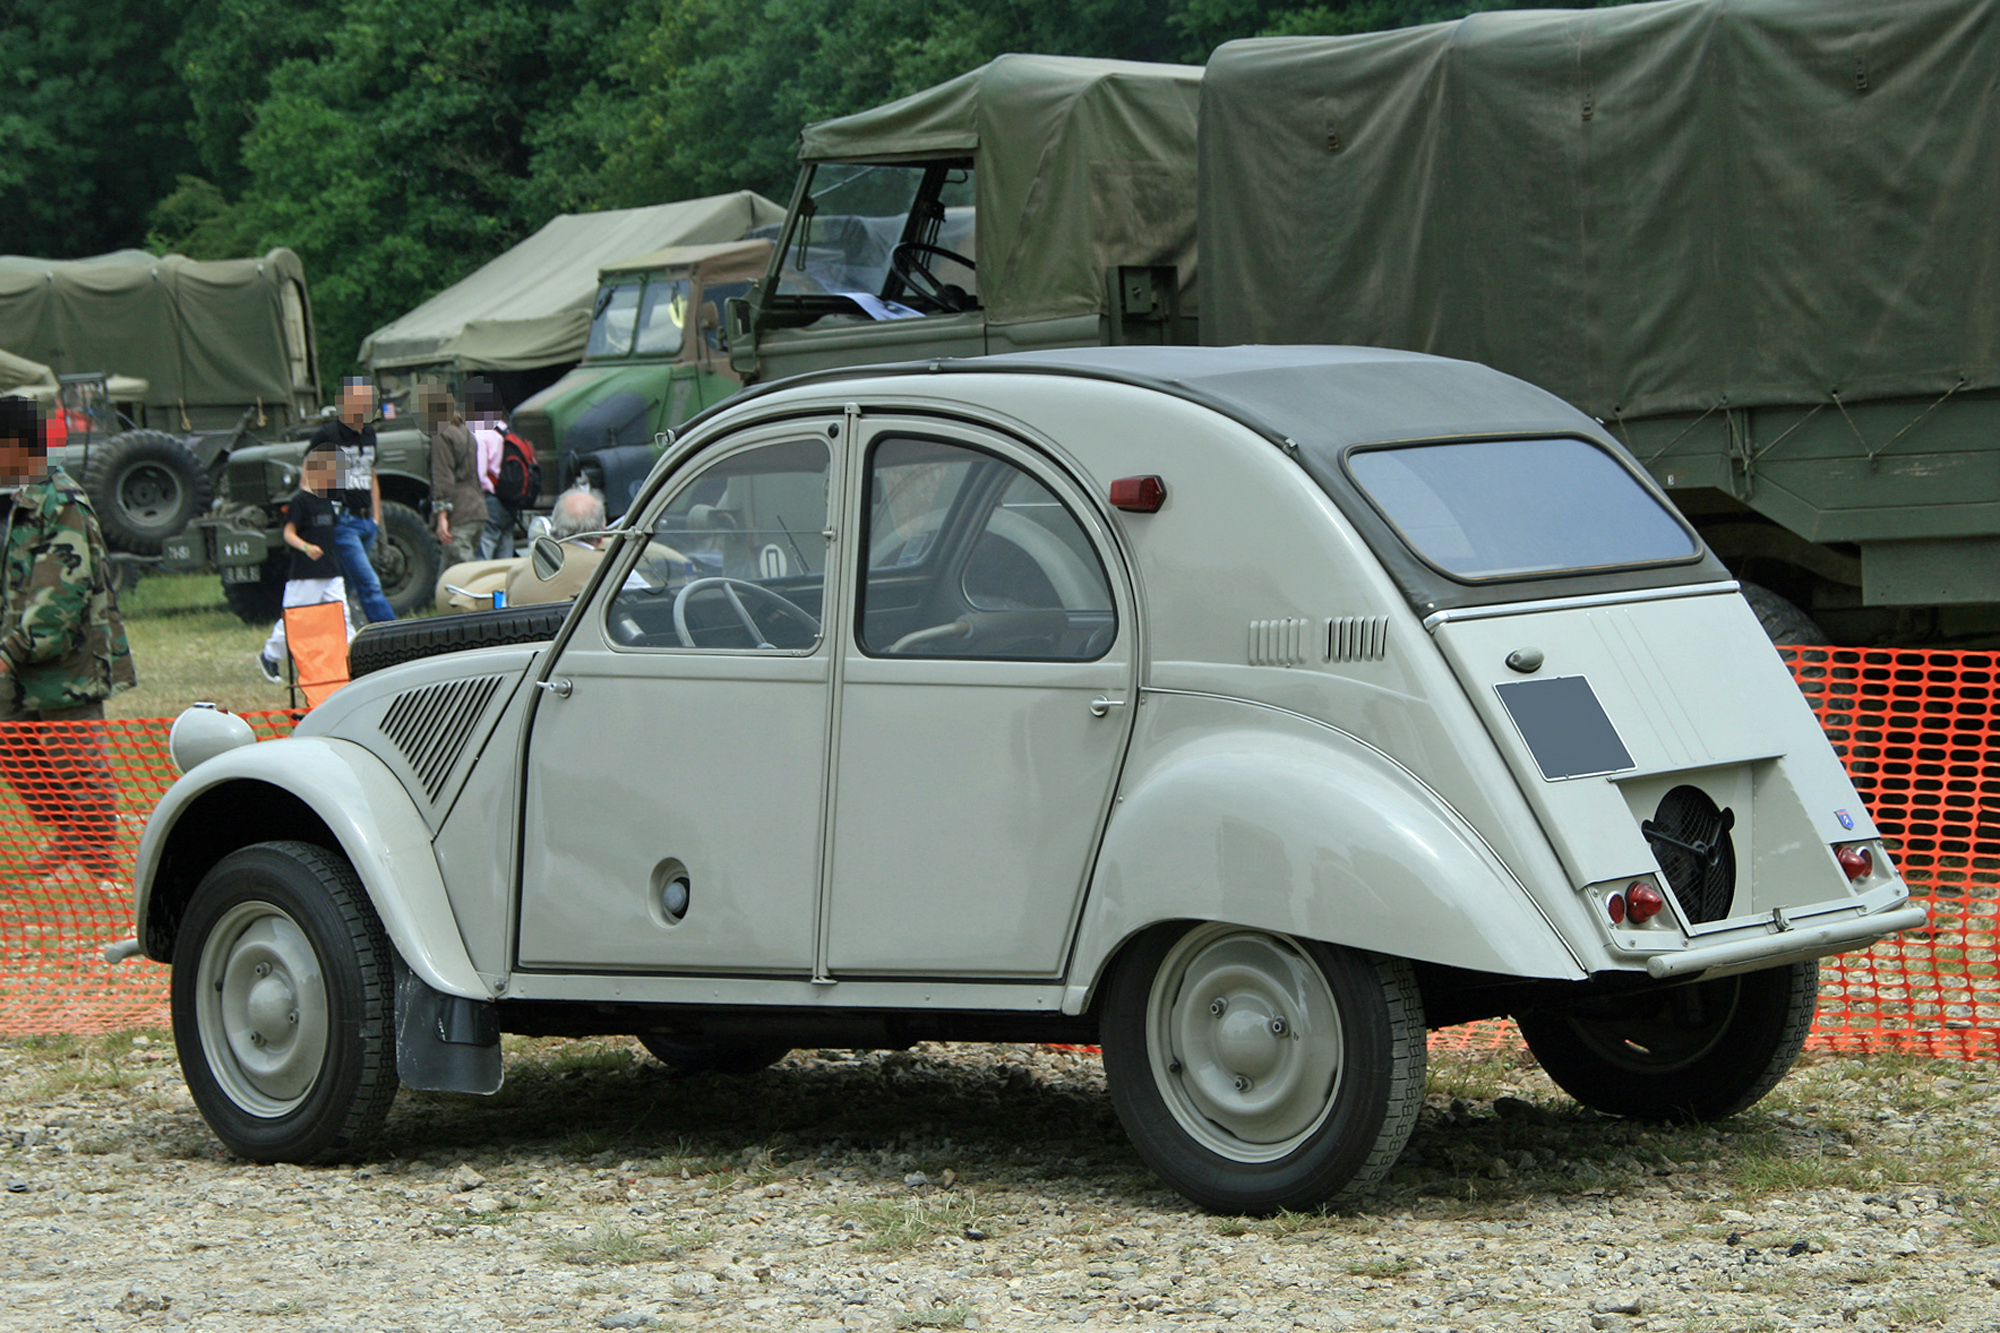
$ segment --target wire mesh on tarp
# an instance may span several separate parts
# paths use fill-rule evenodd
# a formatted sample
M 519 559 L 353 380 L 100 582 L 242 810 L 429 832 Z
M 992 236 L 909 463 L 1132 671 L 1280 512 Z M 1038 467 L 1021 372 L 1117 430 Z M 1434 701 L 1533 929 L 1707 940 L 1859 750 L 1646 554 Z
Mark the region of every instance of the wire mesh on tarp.
M 1844 1051 L 1894 1049 L 1967 1059 L 2000 1056 L 2000 977 L 1996 977 L 1996 905 L 2000 905 L 2000 762 L 1989 736 L 1997 653 L 1790 647 L 1781 650 L 1918 899 L 1932 909 L 1929 926 L 1859 952 L 1821 961 L 1822 997 L 1811 1044 Z M 75 724 L 0 724 L 0 744 L 16 766 L 0 784 L 0 863 L 9 868 L 0 897 L 0 1035 L 95 1032 L 166 1023 L 166 968 L 139 958 L 113 966 L 102 962 L 102 945 L 133 934 L 129 875 L 143 820 L 174 777 L 166 748 L 170 720 Z M 109 847 L 110 865 L 95 853 L 52 864 L 76 849 L 51 846 L 62 832 L 34 805 L 71 786 L 90 789 L 89 746 L 99 746 L 117 793 L 115 820 L 102 844 L 84 837 L 81 848 Z M 1518 1031 L 1505 1020 L 1463 1025 L 1433 1035 L 1434 1049 L 1485 1050 L 1519 1047 Z M 244 714 L 262 738 L 288 734 L 298 713 Z
M 167 750 L 171 719 L 49 723 L 0 723 L 0 920 L 0 1035 L 97 1032 L 166 1024 L 167 967 L 139 958 L 113 965 L 102 958 L 104 945 L 134 935 L 131 872 L 145 818 L 177 776 Z M 283 711 L 242 714 L 261 739 L 290 733 L 298 714 Z

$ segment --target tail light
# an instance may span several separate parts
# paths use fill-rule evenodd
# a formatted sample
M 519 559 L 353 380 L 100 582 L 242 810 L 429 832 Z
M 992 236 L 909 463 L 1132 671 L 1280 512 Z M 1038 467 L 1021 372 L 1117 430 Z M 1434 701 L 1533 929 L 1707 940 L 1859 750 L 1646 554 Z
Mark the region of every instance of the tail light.
M 1857 882 L 1867 879 L 1874 871 L 1874 859 L 1871 849 L 1864 845 L 1856 844 L 1845 844 L 1836 849 L 1836 860 L 1850 882 Z
M 1660 892 L 1645 882 L 1633 882 L 1623 894 L 1627 916 L 1633 924 L 1644 924 L 1664 909 L 1665 901 Z

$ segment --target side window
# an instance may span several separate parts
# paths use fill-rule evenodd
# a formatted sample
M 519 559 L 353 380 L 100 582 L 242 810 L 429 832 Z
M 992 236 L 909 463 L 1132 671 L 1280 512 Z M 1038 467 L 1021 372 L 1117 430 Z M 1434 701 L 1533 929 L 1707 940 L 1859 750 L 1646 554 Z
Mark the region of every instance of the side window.
M 871 655 L 1063 661 L 1091 661 L 1107 652 L 1117 633 L 1116 613 L 1105 571 L 1081 524 L 1055 494 L 1016 464 L 975 448 L 929 440 L 889 438 L 875 444 L 868 459 L 867 563 L 857 610 L 860 647 Z
M 829 453 L 823 441 L 803 438 L 742 450 L 700 470 L 678 486 L 652 520 L 650 540 L 628 572 L 608 611 L 608 631 L 614 643 L 637 648 L 810 652 L 820 640 L 825 573 Z

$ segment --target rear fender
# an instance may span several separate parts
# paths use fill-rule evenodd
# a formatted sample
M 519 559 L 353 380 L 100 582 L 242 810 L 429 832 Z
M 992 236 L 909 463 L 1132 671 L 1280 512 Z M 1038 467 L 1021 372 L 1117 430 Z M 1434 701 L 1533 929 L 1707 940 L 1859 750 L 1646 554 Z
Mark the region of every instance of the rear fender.
M 135 910 L 147 956 L 163 962 L 171 959 L 173 933 L 188 895 L 214 862 L 234 849 L 273 837 L 292 836 L 246 819 L 231 820 L 232 805 L 247 812 L 256 793 L 279 794 L 306 808 L 352 864 L 398 953 L 413 973 L 441 993 L 485 1001 L 495 994 L 476 973 L 460 935 L 424 820 L 393 772 L 367 750 L 350 742 L 324 737 L 294 737 L 240 746 L 201 763 L 170 787 L 150 818 L 140 844 L 135 871 Z M 240 785 L 242 800 L 232 799 L 231 784 Z
M 1110 960 L 1127 940 L 1154 923 L 1171 920 L 1228 922 L 1405 958 L 1512 976 L 1583 979 L 1585 969 L 1517 878 L 1457 812 L 1395 762 L 1350 736 L 1276 709 L 1258 709 L 1237 728 L 1191 730 L 1186 741 L 1133 757 L 1101 851 L 1080 925 L 1064 1012 L 1082 1012 Z

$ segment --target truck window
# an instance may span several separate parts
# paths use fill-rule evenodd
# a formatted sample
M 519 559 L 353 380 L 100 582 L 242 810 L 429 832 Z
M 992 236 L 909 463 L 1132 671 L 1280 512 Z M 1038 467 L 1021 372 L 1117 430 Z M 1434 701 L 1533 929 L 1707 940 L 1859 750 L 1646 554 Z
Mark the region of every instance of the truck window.
M 813 212 L 799 220 L 784 256 L 777 289 L 779 295 L 848 296 L 872 319 L 894 319 L 934 312 L 905 276 L 913 259 L 941 282 L 951 283 L 976 299 L 976 270 L 937 252 L 945 251 L 974 260 L 973 175 L 969 161 L 905 165 L 826 164 L 815 168 L 811 190 Z M 896 250 L 911 237 L 920 248 L 905 253 L 899 274 Z
M 635 350 L 638 354 L 671 355 L 678 353 L 681 347 L 687 315 L 689 284 L 686 280 L 655 278 L 647 282 L 638 315 L 638 328 Z
M 1345 464 L 1356 485 L 1417 555 L 1452 578 L 1469 582 L 1666 563 L 1697 558 L 1700 550 L 1691 530 L 1622 463 L 1603 448 L 1574 437 L 1443 443 L 1353 450 Z
M 631 350 L 635 328 L 641 286 L 636 280 L 628 283 L 608 284 L 599 290 L 593 309 L 593 316 L 585 353 L 586 358 L 628 355 Z

